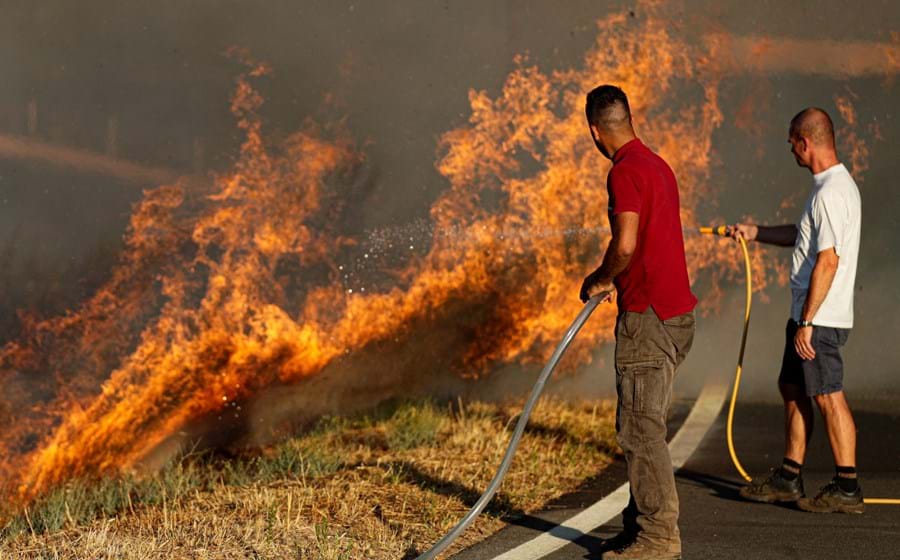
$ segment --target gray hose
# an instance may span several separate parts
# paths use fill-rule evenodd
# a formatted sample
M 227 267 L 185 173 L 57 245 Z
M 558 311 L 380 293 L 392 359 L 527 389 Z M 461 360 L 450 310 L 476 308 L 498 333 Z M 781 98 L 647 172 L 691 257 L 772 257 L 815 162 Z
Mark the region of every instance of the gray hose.
M 472 522 L 480 514 L 497 491 L 509 468 L 531 413 L 537 402 L 544 388 L 546 382 L 570 344 L 600 302 L 608 294 L 605 292 L 590 298 L 568 330 L 539 376 L 536 382 L 519 418 L 504 456 L 496 473 L 484 493 L 463 518 L 442 538 L 430 549 L 419 556 L 417 560 L 429 560 L 433 559 L 453 542 Z

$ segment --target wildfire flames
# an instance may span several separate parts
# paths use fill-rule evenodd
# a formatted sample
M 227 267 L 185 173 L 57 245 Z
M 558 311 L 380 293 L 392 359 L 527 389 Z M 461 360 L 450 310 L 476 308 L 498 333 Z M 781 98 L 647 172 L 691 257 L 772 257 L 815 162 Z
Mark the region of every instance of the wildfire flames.
M 121 257 L 105 286 L 73 312 L 46 320 L 24 318 L 20 337 L 0 350 L 2 476 L 10 495 L 26 500 L 67 479 L 129 468 L 186 423 L 229 409 L 273 383 L 288 383 L 313 375 L 346 354 L 358 352 L 373 342 L 403 338 L 411 322 L 427 323 L 452 303 L 476 304 L 484 316 L 456 364 L 434 364 L 476 375 L 499 363 L 544 361 L 581 305 L 576 294 L 582 278 L 598 262 L 608 238 L 605 178 L 609 163 L 594 149 L 583 119 L 584 93 L 601 82 L 617 83 L 630 95 L 639 135 L 672 165 L 680 182 L 684 227 L 697 227 L 696 208 L 715 194 L 708 181 L 713 133 L 720 124 L 715 44 L 690 45 L 662 20 L 615 15 L 599 22 L 598 38 L 580 68 L 544 73 L 521 57 L 496 98 L 483 91 L 470 91 L 471 115 L 466 124 L 441 136 L 437 168 L 450 184 L 431 209 L 433 235 L 423 250 L 409 251 L 403 266 L 382 272 L 393 281 L 361 291 L 343 283 L 343 262 L 362 242 L 340 231 L 341 187 L 351 181 L 364 157 L 338 128 L 310 124 L 279 143 L 266 140 L 258 111 L 264 102 L 252 85 L 271 70 L 238 50 L 232 54 L 247 67 L 238 79 L 231 106 L 245 139 L 233 167 L 206 186 L 177 183 L 147 191 L 134 208 Z M 692 279 L 707 270 L 714 281 L 737 271 L 735 255 L 705 238 L 687 236 L 686 245 Z M 575 361 L 586 363 L 596 345 L 611 338 L 615 307 L 603 305 L 572 347 Z M 760 252 L 754 254 L 759 290 L 767 273 Z M 536 226 L 551 234 L 530 235 Z

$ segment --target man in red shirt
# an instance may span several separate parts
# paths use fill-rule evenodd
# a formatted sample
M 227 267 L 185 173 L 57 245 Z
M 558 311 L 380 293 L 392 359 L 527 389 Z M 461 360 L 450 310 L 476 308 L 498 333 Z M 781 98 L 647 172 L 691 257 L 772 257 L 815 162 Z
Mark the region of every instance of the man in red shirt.
M 592 136 L 599 151 L 614 162 L 607 179 L 609 214 L 612 237 L 600 267 L 585 278 L 580 295 L 583 301 L 602 291 L 617 293 L 618 310 L 615 357 L 617 403 L 617 439 L 626 460 L 632 499 L 623 514 L 624 532 L 610 541 L 603 559 L 680 559 L 681 544 L 678 526 L 678 502 L 671 460 L 666 442 L 666 418 L 670 406 L 673 380 L 693 341 L 695 296 L 691 293 L 686 264 L 677 182 L 669 165 L 635 136 L 626 93 L 614 86 L 604 84 L 587 94 L 586 115 Z

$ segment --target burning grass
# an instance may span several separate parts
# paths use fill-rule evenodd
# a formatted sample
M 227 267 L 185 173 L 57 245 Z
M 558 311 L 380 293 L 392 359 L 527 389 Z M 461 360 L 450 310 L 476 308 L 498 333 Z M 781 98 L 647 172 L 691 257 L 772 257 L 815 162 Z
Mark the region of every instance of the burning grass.
M 73 481 L 39 498 L 29 509 L 20 511 L 4 526 L 0 554 L 3 558 L 265 558 L 380 559 L 414 557 L 458 521 L 488 483 L 504 451 L 521 403 L 498 404 L 424 401 L 392 403 L 355 418 L 324 418 L 312 430 L 273 447 L 228 458 L 206 454 L 190 455 L 152 475 Z M 503 527 L 502 518 L 533 511 L 606 467 L 615 452 L 613 404 L 606 401 L 570 403 L 550 399 L 537 408 L 501 491 L 451 553 Z
M 447 341 L 448 356 L 426 365 L 475 377 L 509 364 L 543 364 L 582 305 L 573 292 L 608 240 L 604 178 L 609 165 L 592 143 L 584 122 L 584 94 L 602 81 L 618 84 L 628 92 L 642 139 L 669 162 L 679 179 L 683 226 L 692 229 L 715 204 L 716 192 L 709 180 L 714 132 L 720 127 L 718 45 L 698 44 L 661 12 L 660 2 L 646 1 L 638 13 L 611 13 L 598 22 L 596 42 L 576 65 L 547 72 L 522 55 L 497 92 L 470 90 L 468 119 L 438 137 L 436 167 L 446 186 L 428 209 L 428 231 L 381 245 L 358 232 L 360 211 L 380 213 L 362 193 L 366 155 L 343 120 L 305 123 L 293 132 L 273 132 L 259 85 L 275 76 L 273 67 L 239 48 L 229 50 L 239 67 L 231 104 L 242 146 L 207 182 L 179 180 L 146 191 L 133 208 L 117 259 L 99 287 L 68 312 L 49 317 L 22 315 L 14 338 L 0 348 L 0 419 L 13 419 L 0 433 L 0 497 L 23 506 L 46 491 L 77 478 L 104 476 L 131 468 L 185 426 L 227 412 L 275 386 L 294 384 L 322 374 L 349 356 L 362 356 L 376 345 L 409 340 L 413 326 L 437 330 L 441 319 L 454 321 L 458 335 Z M 732 254 L 695 235 L 685 241 L 691 277 L 710 281 L 713 302 L 719 280 L 740 271 Z M 599 308 L 568 351 L 573 368 L 588 363 L 597 346 L 611 340 L 616 308 Z M 755 252 L 755 287 L 764 288 L 768 261 Z

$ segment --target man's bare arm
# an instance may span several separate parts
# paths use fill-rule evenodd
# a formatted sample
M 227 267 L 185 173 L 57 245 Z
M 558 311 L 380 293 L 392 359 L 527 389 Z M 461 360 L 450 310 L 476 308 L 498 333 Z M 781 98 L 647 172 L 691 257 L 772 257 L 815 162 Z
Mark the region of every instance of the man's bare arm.
M 809 287 L 800 320 L 812 321 L 826 297 L 831 286 L 839 264 L 839 258 L 834 249 L 830 248 L 818 253 L 812 273 Z M 795 351 L 803 360 L 810 360 L 815 358 L 816 353 L 812 343 L 813 327 L 808 326 L 798 328 L 794 340 Z
M 839 258 L 834 249 L 830 248 L 818 253 L 815 265 L 812 272 L 810 283 L 802 313 L 801 320 L 812 321 L 817 312 L 824 301 L 830 289 L 838 267 L 839 262 Z
M 787 247 L 791 247 L 795 245 L 797 240 L 798 232 L 796 225 L 792 224 L 788 224 L 775 226 L 760 226 L 753 224 L 737 224 L 730 227 L 730 236 L 736 239 L 740 236 L 749 241 L 757 241 L 761 243 Z
M 796 224 L 786 224 L 777 226 L 757 226 L 758 232 L 757 231 L 756 241 L 779 246 L 790 247 L 795 246 L 798 235 L 798 230 Z
M 584 301 L 601 292 L 614 290 L 613 279 L 619 274 L 626 269 L 630 262 L 636 247 L 639 221 L 639 214 L 635 212 L 623 212 L 614 216 L 611 221 L 612 231 L 612 237 L 606 251 L 601 266 L 585 278 L 581 290 L 580 297 Z

